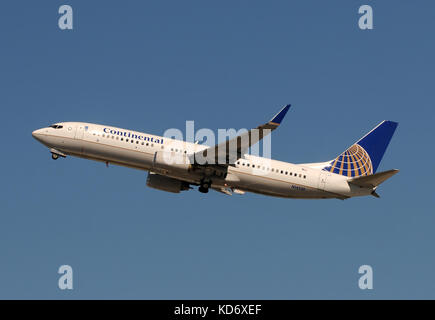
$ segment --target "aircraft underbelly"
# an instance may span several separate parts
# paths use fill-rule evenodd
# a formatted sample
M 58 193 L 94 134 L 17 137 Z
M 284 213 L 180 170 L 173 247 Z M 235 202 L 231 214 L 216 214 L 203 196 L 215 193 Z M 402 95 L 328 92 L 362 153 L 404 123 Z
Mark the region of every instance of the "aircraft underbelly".
M 231 186 L 247 191 L 255 193 L 280 197 L 293 198 L 334 198 L 334 196 L 326 192 L 317 189 L 295 184 L 290 182 L 274 179 L 267 176 L 255 175 L 242 172 L 235 172 L 232 174 L 236 175 L 239 181 L 231 182 Z
M 110 162 L 114 163 L 128 166 L 140 169 L 149 169 L 152 165 L 153 157 L 153 153 L 147 153 L 120 147 L 90 142 L 92 141 L 81 140 L 82 152 L 78 155 L 87 158 Z
M 290 198 L 320 199 L 325 198 L 334 198 L 337 196 L 325 190 L 320 190 L 317 188 L 294 183 L 290 181 L 281 180 L 267 175 L 257 175 L 230 167 L 228 170 L 228 178 L 233 177 L 229 180 L 217 179 L 212 179 L 212 183 L 224 186 L 228 186 L 250 192 L 272 196 Z M 60 144 L 60 141 L 56 141 L 57 145 L 70 154 L 90 159 L 110 162 L 139 169 L 148 170 L 152 169 L 153 164 L 154 154 L 132 149 L 123 148 L 118 146 L 108 145 L 85 140 L 68 139 L 66 143 Z M 187 172 L 183 174 L 166 174 L 169 176 L 194 183 L 199 183 L 201 176 L 193 172 L 189 173 Z

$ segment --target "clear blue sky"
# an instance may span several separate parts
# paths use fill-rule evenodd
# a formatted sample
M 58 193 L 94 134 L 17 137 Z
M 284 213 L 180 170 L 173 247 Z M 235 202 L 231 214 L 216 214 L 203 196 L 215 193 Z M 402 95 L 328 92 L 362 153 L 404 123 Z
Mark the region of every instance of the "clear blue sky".
M 2 150 L 0 196 L 0 298 L 172 298 L 289 299 L 298 298 L 435 298 L 434 170 L 432 145 L 434 136 L 435 6 L 433 1 L 105 1 L 6 1 L 0 3 L 0 93 Z M 378 170 L 397 168 L 402 171 L 379 188 L 381 200 L 373 197 L 345 200 L 311 201 L 272 198 L 253 194 L 227 196 L 213 192 L 205 195 L 194 190 L 177 196 L 147 188 L 145 172 L 72 158 L 51 161 L 49 151 L 31 137 L 31 131 L 57 121 L 82 121 L 108 124 L 161 135 L 167 128 L 184 128 L 185 120 L 194 120 L 197 128 L 231 128 L 254 127 L 267 120 L 287 102 L 293 105 L 281 127 L 273 133 L 272 150 L 273 158 L 296 163 L 330 160 L 383 119 L 398 121 L 399 126 Z M 61 4 L 71 4 L 74 10 L 74 31 L 62 31 L 57 27 L 58 9 Z M 74 290 L 68 292 L 57 289 L 59 265 L 70 264 L 74 271 Z M 374 291 L 362 291 L 357 287 L 359 265 L 370 264 L 374 271 Z M 372 4 L 374 12 L 374 30 L 362 31 L 357 27 L 359 5 Z

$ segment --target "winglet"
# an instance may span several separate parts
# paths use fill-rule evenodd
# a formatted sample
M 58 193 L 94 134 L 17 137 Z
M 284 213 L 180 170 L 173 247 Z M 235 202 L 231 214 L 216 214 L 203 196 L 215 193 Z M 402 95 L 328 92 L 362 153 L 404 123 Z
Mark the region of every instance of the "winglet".
M 274 125 L 279 126 L 289 109 L 291 105 L 289 104 L 285 106 L 269 121 L 269 125 L 270 124 Z

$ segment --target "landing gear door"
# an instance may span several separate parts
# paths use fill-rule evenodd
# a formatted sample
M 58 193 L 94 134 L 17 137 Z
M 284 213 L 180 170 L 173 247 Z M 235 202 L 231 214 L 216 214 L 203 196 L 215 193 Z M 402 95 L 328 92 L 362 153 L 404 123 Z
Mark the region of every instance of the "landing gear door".
M 327 177 L 327 173 L 322 171 L 319 176 L 318 187 L 321 190 L 325 190 Z
M 76 139 L 83 139 L 84 133 L 84 129 L 85 131 L 84 125 L 78 124 L 80 125 L 77 125 L 76 133 L 75 138 Z

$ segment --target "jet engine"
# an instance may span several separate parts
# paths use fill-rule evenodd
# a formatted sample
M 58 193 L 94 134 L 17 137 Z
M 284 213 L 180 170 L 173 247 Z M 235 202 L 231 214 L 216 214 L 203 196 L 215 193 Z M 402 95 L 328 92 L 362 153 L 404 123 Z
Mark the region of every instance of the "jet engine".
M 174 193 L 179 193 L 184 190 L 189 190 L 189 184 L 186 182 L 172 178 L 161 175 L 155 173 L 149 172 L 148 174 L 147 181 L 146 183 L 148 187 L 163 191 Z

